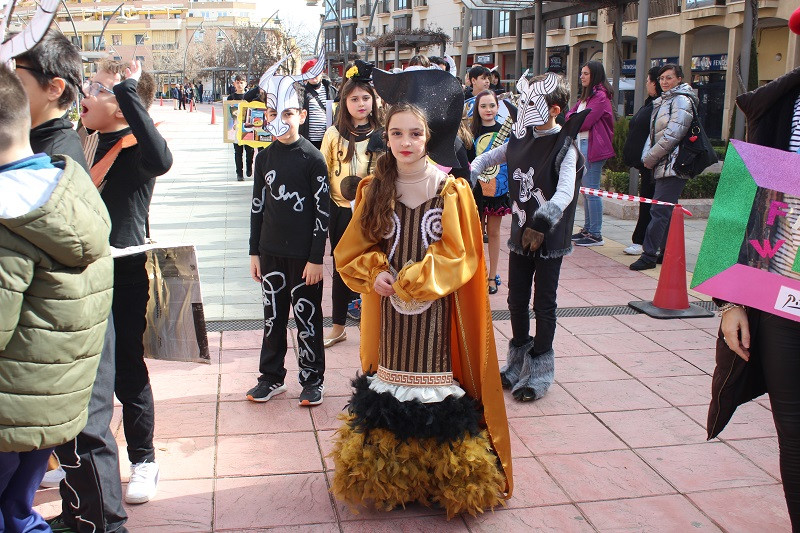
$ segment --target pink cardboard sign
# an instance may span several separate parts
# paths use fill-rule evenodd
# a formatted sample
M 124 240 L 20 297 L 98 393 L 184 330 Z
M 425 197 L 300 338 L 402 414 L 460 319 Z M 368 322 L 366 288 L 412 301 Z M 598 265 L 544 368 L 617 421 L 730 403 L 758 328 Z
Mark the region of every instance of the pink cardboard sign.
M 796 321 L 800 321 L 800 207 L 799 154 L 732 140 L 729 146 L 692 281 L 692 288 L 714 297 L 752 307 Z

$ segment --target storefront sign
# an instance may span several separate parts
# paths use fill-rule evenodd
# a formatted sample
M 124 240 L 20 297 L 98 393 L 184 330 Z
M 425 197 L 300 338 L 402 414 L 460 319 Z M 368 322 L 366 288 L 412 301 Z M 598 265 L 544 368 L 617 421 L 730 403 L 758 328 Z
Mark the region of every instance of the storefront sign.
M 551 70 L 563 70 L 564 66 L 563 56 L 559 55 L 551 55 L 549 57 L 548 68 Z
M 635 76 L 636 70 L 636 59 L 627 59 L 623 60 L 622 71 L 623 76 Z M 661 58 L 652 58 L 650 61 L 650 68 L 664 65 L 670 63 L 678 63 L 678 57 L 663 57 Z
M 476 54 L 475 61 L 477 63 L 492 63 L 492 54 Z
M 713 54 L 715 55 L 693 56 L 691 62 L 691 71 L 723 71 L 727 70 L 727 54 Z

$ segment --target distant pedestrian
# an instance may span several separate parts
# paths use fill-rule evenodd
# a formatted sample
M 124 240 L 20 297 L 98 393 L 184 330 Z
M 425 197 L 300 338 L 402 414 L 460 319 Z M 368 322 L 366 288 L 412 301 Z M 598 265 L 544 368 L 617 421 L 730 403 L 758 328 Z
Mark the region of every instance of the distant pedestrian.
M 235 168 L 237 181 L 243 181 L 245 171 L 248 178 L 254 174 L 253 173 L 254 147 L 236 142 L 233 144 Z M 227 100 L 232 101 L 246 101 L 249 93 L 245 93 L 245 78 L 241 75 L 236 75 L 234 79 L 234 91 L 228 94 Z M 245 159 L 243 165 L 243 154 Z
M 182 86 L 176 84 L 175 90 L 176 91 L 179 104 L 178 109 L 186 110 L 186 102 L 185 93 Z
M 577 103 L 566 115 L 566 119 L 575 114 L 589 108 L 590 112 L 584 121 L 577 139 L 579 148 L 586 162 L 587 167 L 582 179 L 582 186 L 599 190 L 604 162 L 615 155 L 613 146 L 614 124 L 614 115 L 611 103 L 613 92 L 607 80 L 603 64 L 597 61 L 590 61 L 582 66 L 580 75 L 581 93 Z M 581 230 L 571 237 L 577 246 L 602 246 L 604 242 L 602 235 L 603 204 L 600 198 L 594 195 L 584 194 L 584 224 Z
M 302 108 L 306 111 L 307 119 L 300 127 L 300 134 L 307 139 L 317 148 L 321 148 L 322 140 L 327 129 L 333 123 L 333 117 L 328 122 L 327 102 L 336 100 L 338 94 L 336 89 L 329 79 L 325 79 L 321 73 L 318 77 L 308 79 L 304 85 Z M 311 59 L 304 64 L 300 72 L 304 74 L 316 65 L 317 59 Z

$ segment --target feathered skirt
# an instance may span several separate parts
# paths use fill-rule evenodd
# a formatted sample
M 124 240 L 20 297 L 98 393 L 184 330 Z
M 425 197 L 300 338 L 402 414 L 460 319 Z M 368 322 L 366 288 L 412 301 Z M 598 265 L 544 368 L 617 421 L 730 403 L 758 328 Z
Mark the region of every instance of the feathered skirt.
M 442 401 L 423 403 L 417 399 L 402 401 L 389 392 L 377 392 L 369 387 L 371 376 L 362 375 L 353 380 L 354 392 L 347 411 L 339 416 L 344 423 L 337 433 L 332 454 L 335 470 L 331 489 L 336 497 L 353 505 L 371 506 L 386 511 L 415 501 L 427 506 L 438 505 L 445 509 L 449 518 L 463 512 L 475 515 L 503 503 L 502 495 L 506 481 L 485 429 L 480 429 L 481 414 L 477 402 L 468 396 L 448 395 Z

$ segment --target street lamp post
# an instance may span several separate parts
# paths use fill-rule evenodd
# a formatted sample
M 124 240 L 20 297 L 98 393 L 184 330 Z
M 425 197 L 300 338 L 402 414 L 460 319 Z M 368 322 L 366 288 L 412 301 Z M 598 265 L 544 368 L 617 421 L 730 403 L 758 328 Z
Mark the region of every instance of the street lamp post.
M 184 79 L 186 78 L 185 73 L 187 56 L 188 54 L 188 50 L 190 42 L 194 39 L 195 34 L 200 30 L 201 30 L 203 26 L 204 20 L 203 20 L 193 32 L 189 39 L 187 40 L 186 44 L 186 48 L 184 53 L 182 73 L 182 78 Z M 183 81 L 180 82 L 183 83 Z
M 343 66 L 346 62 L 346 58 L 345 56 L 346 52 L 344 49 L 344 28 L 338 11 L 333 3 L 329 0 L 325 0 L 325 1 L 335 16 L 340 36 L 339 50 L 342 55 Z M 318 0 L 307 0 L 307 6 L 313 6 L 318 4 Z M 330 73 L 330 58 L 328 55 L 328 70 Z M 319 36 L 322 32 L 323 28 L 321 27 L 317 37 L 319 41 Z M 318 52 L 316 42 L 315 45 L 315 56 Z
M 235 66 L 238 70 L 239 66 L 238 52 L 235 45 L 235 44 L 222 27 L 218 27 L 217 40 L 218 42 L 222 40 L 220 37 L 220 33 L 227 39 L 233 49 L 234 55 Z
M 257 42 L 267 23 L 271 20 L 278 14 L 279 10 L 276 10 L 273 14 L 269 16 L 261 26 L 259 30 L 255 36 L 251 45 L 248 56 L 248 62 L 246 78 L 246 82 L 249 83 L 251 71 L 252 62 L 256 43 Z
M 106 29 L 111 20 L 114 16 L 125 4 L 125 2 L 123 2 L 117 6 L 105 22 L 101 30 L 98 40 L 93 49 L 93 51 L 98 51 L 99 46 L 102 42 L 103 36 Z

